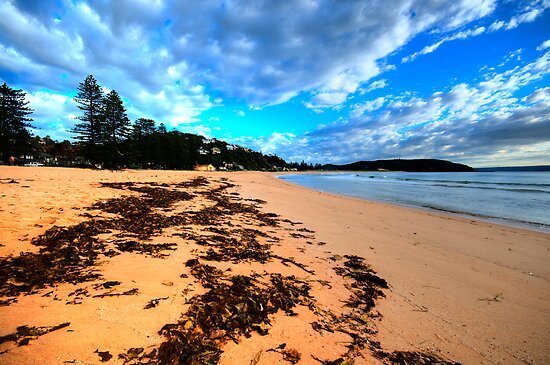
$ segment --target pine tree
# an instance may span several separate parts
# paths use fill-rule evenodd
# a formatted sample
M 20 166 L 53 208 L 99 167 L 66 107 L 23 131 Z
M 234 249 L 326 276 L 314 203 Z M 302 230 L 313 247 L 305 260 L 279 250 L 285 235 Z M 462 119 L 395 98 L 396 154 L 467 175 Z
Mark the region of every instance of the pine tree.
M 118 164 L 122 162 L 122 157 L 124 154 L 122 143 L 129 137 L 130 131 L 130 121 L 128 117 L 120 95 L 114 90 L 110 92 L 104 97 L 102 118 L 103 122 L 102 135 L 102 139 L 105 146 L 104 150 L 107 154 L 104 160 L 111 164 Z
M 139 140 L 144 137 L 152 134 L 156 131 L 155 124 L 154 120 L 144 118 L 140 118 L 135 121 L 132 127 L 132 138 L 135 140 Z
M 130 121 L 128 117 L 120 95 L 113 89 L 110 93 L 105 96 L 103 103 L 104 106 L 103 111 L 103 139 L 106 144 L 117 146 L 127 139 L 130 133 Z
M 77 118 L 82 122 L 75 125 L 71 132 L 77 134 L 76 139 L 84 143 L 84 151 L 88 158 L 95 159 L 97 156 L 97 146 L 102 143 L 101 133 L 102 129 L 103 101 L 103 93 L 95 78 L 90 74 L 84 81 L 80 83 L 77 89 L 78 93 L 74 99 L 78 105 L 78 108 L 83 111 L 83 114 Z
M 7 162 L 10 156 L 27 152 L 31 138 L 30 133 L 25 129 L 32 126 L 28 123 L 33 119 L 26 117 L 34 111 L 27 106 L 29 102 L 25 101 L 25 93 L 21 90 L 17 90 L 10 88 L 5 82 L 0 88 L 0 158 Z

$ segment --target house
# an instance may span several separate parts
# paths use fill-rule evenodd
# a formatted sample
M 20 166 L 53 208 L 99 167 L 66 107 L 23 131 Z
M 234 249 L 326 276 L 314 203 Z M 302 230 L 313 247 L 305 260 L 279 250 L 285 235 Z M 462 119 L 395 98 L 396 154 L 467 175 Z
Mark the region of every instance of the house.
M 220 154 L 221 152 L 220 148 L 214 147 L 211 150 L 212 154 Z
M 198 154 L 204 155 L 208 154 L 208 151 L 206 150 L 201 147 L 197 150 L 200 153 Z
M 228 151 L 232 151 L 236 149 L 237 146 L 233 145 L 227 145 L 226 147 Z
M 216 171 L 216 168 L 211 164 L 207 164 L 209 165 L 195 165 L 194 168 L 195 171 Z

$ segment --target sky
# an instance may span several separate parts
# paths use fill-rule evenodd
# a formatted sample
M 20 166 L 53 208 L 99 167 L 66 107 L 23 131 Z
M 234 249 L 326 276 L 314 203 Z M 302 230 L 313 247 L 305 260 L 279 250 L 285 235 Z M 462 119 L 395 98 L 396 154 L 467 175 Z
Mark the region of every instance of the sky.
M 477 167 L 490 166 L 550 164 L 550 0 L 522 1 L 498 0 L 403 0 L 381 1 L 357 0 L 187 1 L 148 0 L 0 0 L 0 81 L 25 92 L 33 112 L 33 133 L 59 140 L 74 138 L 70 131 L 80 113 L 73 99 L 79 84 L 91 73 L 106 91 L 115 90 L 123 97 L 130 119 L 150 118 L 172 130 L 194 133 L 278 155 L 289 161 L 316 163 L 339 163 L 388 158 L 441 158 Z

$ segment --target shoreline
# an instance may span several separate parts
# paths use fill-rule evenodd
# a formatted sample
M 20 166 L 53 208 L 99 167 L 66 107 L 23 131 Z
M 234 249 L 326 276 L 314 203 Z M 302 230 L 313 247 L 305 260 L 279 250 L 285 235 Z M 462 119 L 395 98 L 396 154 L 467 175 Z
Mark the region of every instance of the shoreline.
M 263 194 L 264 198 L 284 196 L 286 202 L 298 201 L 302 203 L 290 208 L 284 204 L 273 203 L 267 206 L 273 210 L 300 220 L 316 231 L 321 240 L 339 240 L 340 244 L 328 246 L 333 252 L 363 255 L 378 273 L 393 285 L 387 299 L 382 300 L 379 309 L 385 316 L 380 325 L 381 334 L 386 335 L 397 345 L 411 345 L 420 343 L 460 355 L 451 359 L 464 363 L 498 364 L 538 362 L 530 359 L 530 351 L 519 350 L 522 336 L 531 340 L 535 334 L 539 338 L 536 353 L 544 359 L 541 363 L 549 362 L 550 355 L 544 344 L 550 337 L 550 325 L 542 325 L 536 320 L 524 323 L 511 321 L 505 310 L 522 312 L 521 318 L 528 313 L 542 315 L 541 321 L 550 320 L 550 295 L 546 292 L 550 287 L 550 271 L 544 261 L 550 257 L 550 237 L 547 233 L 507 226 L 439 212 L 370 201 L 362 199 L 317 191 L 270 176 L 257 179 L 253 193 L 260 196 L 264 186 L 270 184 L 269 178 L 276 180 L 278 187 L 275 192 Z M 510 300 L 515 303 L 504 310 L 497 308 L 498 316 L 490 313 L 497 305 Z M 500 293 L 511 296 L 501 302 L 485 301 L 496 297 Z M 511 328 L 518 333 L 508 339 Z M 476 307 L 480 303 L 486 303 L 488 308 Z M 511 338 L 518 341 L 514 346 Z M 421 303 L 414 304 L 421 297 Z
M 261 217 L 270 212 L 277 213 L 280 227 L 264 226 L 252 216 L 227 216 L 221 226 L 228 236 L 241 240 L 241 229 L 252 229 L 257 241 L 271 249 L 269 264 L 247 260 L 237 265 L 224 261 L 202 261 L 207 252 L 234 252 L 218 245 L 196 246 L 198 236 L 210 237 L 213 233 L 208 226 L 192 225 L 188 229 L 170 228 L 150 242 L 159 246 L 161 258 L 133 251 L 102 259 L 98 267 L 105 280 L 116 280 L 122 283 L 115 295 L 137 289 L 136 294 L 104 298 L 91 298 L 106 291 L 94 291 L 86 281 L 77 288 L 90 290 L 90 297 L 81 297 L 82 304 L 66 305 L 73 299 L 74 285 L 64 283 L 53 288 L 61 302 L 40 295 L 18 296 L 19 301 L 0 308 L 4 337 L 20 325 L 50 326 L 70 322 L 71 332 L 60 329 L 30 341 L 30 345 L 15 348 L 8 346 L 9 352 L 0 356 L 2 363 L 33 363 L 28 356 L 39 351 L 51 364 L 73 359 L 99 364 L 95 346 L 101 351 L 109 349 L 114 356 L 108 363 L 117 363 L 116 354 L 127 354 L 128 348 L 142 347 L 149 351 L 159 346 L 164 337 L 155 333 L 165 324 L 176 322 L 190 307 L 181 302 L 205 291 L 191 281 L 194 274 L 182 264 L 193 258 L 238 275 L 265 271 L 309 279 L 314 304 L 341 314 L 346 310 L 341 302 L 350 294 L 333 270 L 345 262 L 344 255 L 360 255 L 390 287 L 382 290 L 386 298 L 377 298 L 373 314 L 379 313 L 382 317 L 372 320 L 378 332 L 374 337 L 386 351 L 415 351 L 434 353 L 452 361 L 489 364 L 508 363 L 514 364 L 549 362 L 550 356 L 546 344 L 550 336 L 550 271 L 546 264 L 550 251 L 550 237 L 545 234 L 457 217 L 319 192 L 275 178 L 272 174 L 251 172 L 217 173 L 166 171 L 71 171 L 46 168 L 0 168 L 4 194 L 1 206 L 2 256 L 37 249 L 29 241 L 54 225 L 67 226 L 81 223 L 85 206 L 127 195 L 133 181 L 143 194 L 160 184 L 157 188 L 195 192 L 194 200 L 178 202 L 167 216 L 209 208 L 213 199 L 227 199 L 228 207 L 258 206 Z M 240 337 L 239 346 L 230 342 L 224 345 L 220 364 L 247 363 L 261 352 L 259 363 L 286 363 L 280 350 L 268 352 L 284 342 L 303 355 L 298 364 L 314 363 L 307 353 L 315 350 L 324 359 L 332 361 L 347 351 L 340 337 L 311 330 L 316 317 L 302 305 L 296 303 L 296 318 L 278 311 L 272 318 L 268 337 L 253 332 L 251 338 Z M 195 188 L 173 185 L 205 176 L 213 185 Z M 83 316 L 96 318 L 90 340 L 83 341 Z M 381 363 L 369 348 L 362 349 L 356 363 Z M 206 191 L 227 183 L 236 184 L 217 198 Z M 117 244 L 117 238 L 100 235 L 100 243 Z M 265 275 L 258 285 L 270 288 Z M 127 184 L 100 187 L 99 182 Z M 311 275 L 289 260 L 317 273 Z M 82 342 L 72 350 L 67 346 L 77 340 Z M 18 180 L 19 184 L 7 184 L 7 177 Z M 31 312 L 34 323 L 23 322 Z M 157 307 L 143 310 L 148 301 Z M 187 213 L 186 223 L 197 213 Z M 107 337 L 103 325 L 111 326 Z M 61 321 L 60 313 L 72 321 Z M 182 296 L 189 287 L 195 291 Z M 243 227 L 225 226 L 229 222 Z M 138 265 L 140 272 L 132 270 Z
M 281 176 L 290 175 L 313 174 L 323 174 L 319 172 L 294 172 L 281 174 L 279 173 L 271 173 L 275 178 L 301 187 L 331 195 L 340 196 L 358 200 L 367 201 L 379 204 L 384 204 L 431 213 L 438 213 L 446 215 L 468 219 L 475 219 L 482 222 L 513 228 L 523 229 L 534 232 L 550 234 L 550 225 L 542 223 L 526 221 L 516 219 L 499 217 L 463 211 L 435 207 L 428 205 L 418 205 L 396 202 L 398 201 L 388 201 L 362 197 L 358 195 L 339 193 L 312 188 L 279 178 Z M 331 174 L 345 174 L 350 172 L 333 171 L 335 172 L 323 172 Z

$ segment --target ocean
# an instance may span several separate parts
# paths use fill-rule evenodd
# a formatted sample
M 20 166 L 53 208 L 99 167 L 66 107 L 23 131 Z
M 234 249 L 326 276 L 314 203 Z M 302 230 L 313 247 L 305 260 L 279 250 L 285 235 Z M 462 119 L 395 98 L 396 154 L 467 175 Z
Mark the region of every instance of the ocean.
M 389 172 L 320 173 L 316 174 L 294 174 L 277 176 L 281 179 L 301 185 L 312 189 L 371 200 L 460 214 L 479 218 L 499 223 L 550 232 L 550 172 L 508 172 L 423 173 Z

